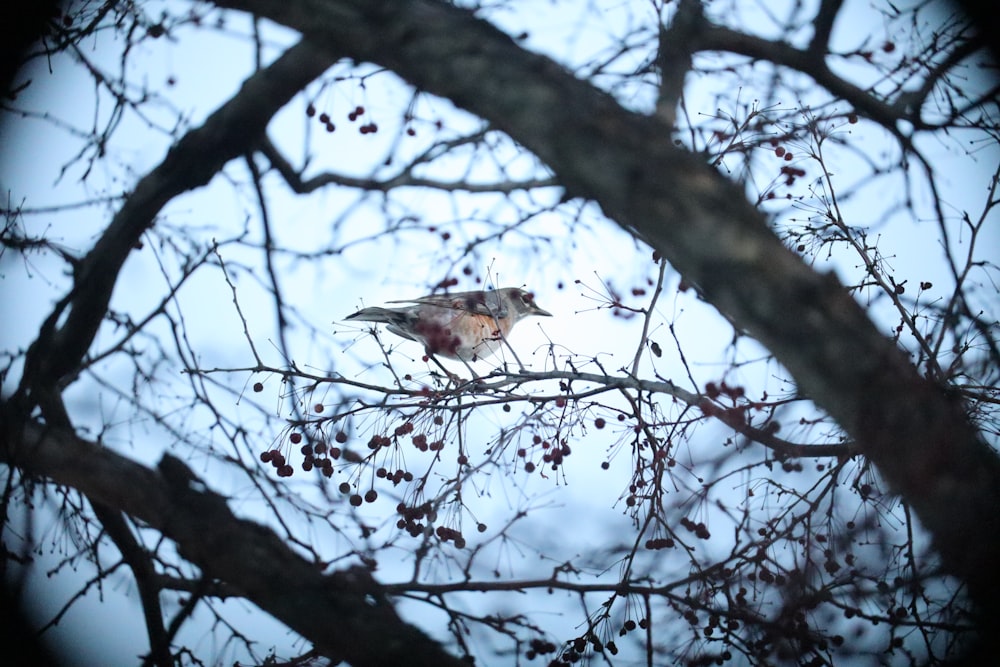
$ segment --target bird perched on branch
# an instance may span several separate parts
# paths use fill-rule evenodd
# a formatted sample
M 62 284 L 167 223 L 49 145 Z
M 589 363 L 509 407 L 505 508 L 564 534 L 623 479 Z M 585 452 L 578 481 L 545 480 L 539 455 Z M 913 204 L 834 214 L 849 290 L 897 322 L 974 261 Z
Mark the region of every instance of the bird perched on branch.
M 387 330 L 397 335 L 423 344 L 428 355 L 469 362 L 487 357 L 495 353 L 518 321 L 529 316 L 551 316 L 551 314 L 537 306 L 531 293 L 518 288 L 508 287 L 490 291 L 471 291 L 429 295 L 413 299 L 388 302 L 411 304 L 396 308 L 376 307 L 364 308 L 344 319 L 388 324 Z

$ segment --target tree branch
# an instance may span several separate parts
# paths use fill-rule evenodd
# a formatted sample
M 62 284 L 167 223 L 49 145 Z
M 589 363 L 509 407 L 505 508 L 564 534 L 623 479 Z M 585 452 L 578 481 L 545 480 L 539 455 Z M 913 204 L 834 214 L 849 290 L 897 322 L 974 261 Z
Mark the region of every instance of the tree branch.
M 19 467 L 30 475 L 41 476 L 76 489 L 106 506 L 120 508 L 176 542 L 182 554 L 208 576 L 226 582 L 236 591 L 310 641 L 332 661 L 346 660 L 356 667 L 398 665 L 457 667 L 467 664 L 445 652 L 439 644 L 399 618 L 382 586 L 361 566 L 324 575 L 319 565 L 297 554 L 269 528 L 234 516 L 223 497 L 214 493 L 179 460 L 166 454 L 155 472 L 80 437 L 68 429 L 48 427 L 31 421 L 21 429 L 5 423 L 0 444 L 0 462 Z
M 396 175 L 380 180 L 372 178 L 354 177 L 327 171 L 303 180 L 302 175 L 269 139 L 265 139 L 257 148 L 263 154 L 293 192 L 300 194 L 306 194 L 331 185 L 337 185 L 371 191 L 386 192 L 398 188 L 409 187 L 418 188 L 423 187 L 452 192 L 457 191 L 476 193 L 494 193 L 509 194 L 516 191 L 558 186 L 558 181 L 554 178 L 533 179 L 521 181 L 506 181 L 475 183 L 466 180 L 448 181 L 420 177 L 413 174 L 414 166 L 424 161 L 423 156 L 404 166 Z
M 813 59 L 822 59 L 827 51 L 834 23 L 839 13 L 843 0 L 822 0 L 816 16 L 813 22 L 814 34 L 807 50 L 811 53 Z
M 133 535 L 119 509 L 106 506 L 100 503 L 93 502 L 92 507 L 96 516 L 132 571 L 138 590 L 150 645 L 150 653 L 145 663 L 159 667 L 170 667 L 173 663 L 170 651 L 169 637 L 163 624 L 162 609 L 159 598 L 160 589 L 156 581 L 155 570 L 150 556 Z

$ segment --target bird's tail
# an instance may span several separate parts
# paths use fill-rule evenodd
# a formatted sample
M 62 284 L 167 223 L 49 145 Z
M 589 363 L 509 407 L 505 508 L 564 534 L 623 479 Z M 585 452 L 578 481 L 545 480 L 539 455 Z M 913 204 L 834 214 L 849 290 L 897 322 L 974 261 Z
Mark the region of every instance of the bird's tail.
M 406 319 L 406 315 L 398 310 L 380 307 L 368 307 L 360 310 L 344 318 L 346 320 L 356 320 L 368 322 L 394 324 L 400 323 Z

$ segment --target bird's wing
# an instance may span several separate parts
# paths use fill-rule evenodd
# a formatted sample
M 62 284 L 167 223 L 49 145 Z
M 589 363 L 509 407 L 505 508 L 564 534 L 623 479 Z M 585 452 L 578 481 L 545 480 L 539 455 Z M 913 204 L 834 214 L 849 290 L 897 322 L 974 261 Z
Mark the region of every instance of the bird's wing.
M 507 316 L 507 310 L 498 291 L 468 291 L 445 294 L 434 294 L 407 300 L 390 301 L 387 303 L 411 303 L 427 305 L 485 315 L 497 318 L 503 318 Z

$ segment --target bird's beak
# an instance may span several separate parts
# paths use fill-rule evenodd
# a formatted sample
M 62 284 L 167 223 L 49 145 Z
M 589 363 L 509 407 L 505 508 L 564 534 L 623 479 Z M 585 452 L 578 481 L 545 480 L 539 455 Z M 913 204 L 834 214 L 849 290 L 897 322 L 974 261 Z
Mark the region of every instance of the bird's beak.
M 530 314 L 534 315 L 543 316 L 552 316 L 551 313 L 542 309 L 536 305 L 532 305 L 532 309 Z

